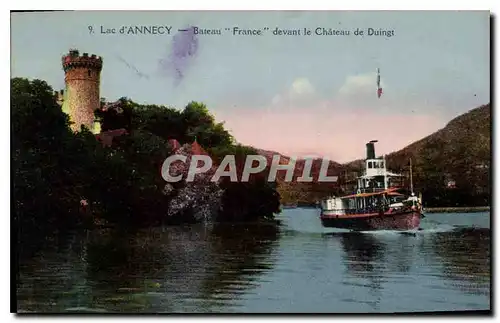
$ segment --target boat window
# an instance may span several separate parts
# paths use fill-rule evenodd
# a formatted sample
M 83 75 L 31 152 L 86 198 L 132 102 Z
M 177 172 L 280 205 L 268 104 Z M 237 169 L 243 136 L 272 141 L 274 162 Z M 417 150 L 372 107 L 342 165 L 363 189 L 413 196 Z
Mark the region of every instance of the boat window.
M 381 162 L 381 168 L 384 168 L 384 162 Z
M 369 169 L 372 168 L 372 163 L 370 160 L 368 163 L 368 167 Z

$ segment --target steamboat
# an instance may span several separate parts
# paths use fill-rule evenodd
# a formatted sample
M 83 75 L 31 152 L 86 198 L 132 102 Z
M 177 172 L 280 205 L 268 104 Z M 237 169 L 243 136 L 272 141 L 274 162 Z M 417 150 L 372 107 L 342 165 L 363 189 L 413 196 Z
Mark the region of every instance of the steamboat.
M 367 155 L 365 161 L 365 169 L 363 175 L 356 178 L 356 187 L 353 194 L 338 197 L 332 196 L 320 202 L 321 213 L 320 218 L 323 226 L 361 231 L 378 230 L 409 230 L 418 229 L 422 215 L 422 208 L 421 197 L 417 198 L 413 191 L 412 172 L 410 159 L 410 188 L 407 194 L 402 193 L 404 190 L 401 184 L 403 175 L 390 172 L 386 167 L 385 157 L 375 158 L 375 139 L 366 144 Z

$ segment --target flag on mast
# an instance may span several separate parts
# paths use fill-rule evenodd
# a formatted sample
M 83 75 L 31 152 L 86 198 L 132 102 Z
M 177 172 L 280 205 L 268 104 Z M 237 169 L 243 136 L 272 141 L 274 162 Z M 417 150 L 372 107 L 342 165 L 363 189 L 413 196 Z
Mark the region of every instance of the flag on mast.
M 377 68 L 377 94 L 378 98 L 380 98 L 382 94 L 382 89 L 380 85 L 380 70 L 381 69 Z

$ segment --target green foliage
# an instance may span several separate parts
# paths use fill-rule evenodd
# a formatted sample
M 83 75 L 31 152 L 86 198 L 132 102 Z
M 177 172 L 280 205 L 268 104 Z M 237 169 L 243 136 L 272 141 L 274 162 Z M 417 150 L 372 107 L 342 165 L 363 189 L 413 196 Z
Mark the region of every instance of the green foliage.
M 233 143 L 233 139 L 229 133 L 224 129 L 223 123 L 217 123 L 204 104 L 193 102 L 189 103 L 183 110 L 178 110 L 167 106 L 149 105 L 140 105 L 128 99 L 124 98 L 120 100 L 125 104 L 122 105 L 124 112 L 119 116 L 113 111 L 105 113 L 97 112 L 97 117 L 103 124 L 103 130 L 110 129 L 124 128 L 128 130 L 140 130 L 149 132 L 165 140 L 172 139 L 176 139 L 182 143 L 191 143 L 196 139 L 198 143 L 205 147 L 212 147 L 229 146 Z
M 132 128 L 136 130 L 143 130 L 154 134 L 166 140 L 173 138 L 185 143 L 185 134 L 186 130 L 181 113 L 175 109 L 163 106 L 149 105 L 144 106 L 133 104 L 133 113 Z
M 491 156 L 490 143 L 491 131 L 491 109 L 489 104 L 472 110 L 450 121 L 446 127 L 399 151 L 387 156 L 388 167 L 405 171 L 409 170 L 409 159 L 412 158 L 415 190 L 423 193 L 424 204 L 429 207 L 462 206 L 484 206 L 490 204 L 490 178 Z M 454 181 L 457 188 L 447 188 L 448 181 Z
M 225 190 L 222 199 L 223 208 L 219 216 L 219 221 L 235 221 L 239 222 L 252 221 L 261 218 L 268 219 L 272 219 L 275 213 L 280 213 L 280 195 L 277 190 L 277 186 L 276 182 L 268 182 L 269 165 L 267 169 L 250 177 L 248 182 L 231 182 L 226 176 L 221 183 L 221 187 Z M 229 146 L 219 146 L 208 150 L 218 164 L 227 155 L 231 155 L 235 156 L 237 178 L 241 179 L 243 168 L 245 164 L 247 155 L 258 155 L 257 149 L 251 147 L 238 144 Z
M 11 101 L 12 123 L 12 129 L 14 144 L 18 146 L 23 144 L 40 149 L 55 145 L 58 145 L 60 140 L 65 139 L 69 134 L 69 118 L 61 110 L 54 99 L 53 90 L 45 81 L 35 80 L 31 82 L 29 80 L 20 78 L 15 78 L 11 80 Z
M 276 182 L 268 182 L 264 175 L 246 183 L 225 181 L 221 184 L 225 191 L 222 200 L 223 209 L 219 215 L 218 221 L 229 221 L 244 222 L 257 220 L 261 218 L 268 219 L 272 219 L 275 213 L 280 212 L 280 196 L 276 189 Z
M 233 142 L 233 140 L 229 133 L 225 130 L 222 123 L 215 123 L 215 120 L 205 105 L 195 102 L 190 102 L 185 108 L 182 113 L 182 117 L 185 123 L 187 139 L 191 141 L 195 139 L 202 145 L 207 147 L 228 146 Z
M 69 120 L 55 101 L 52 89 L 46 82 L 38 80 L 30 81 L 15 77 L 11 82 L 12 136 L 13 197 L 14 211 L 14 220 L 26 225 L 27 228 L 38 229 L 57 223 L 64 225 L 69 217 L 64 215 L 77 213 L 79 202 L 84 190 L 79 177 L 80 166 L 86 160 L 81 158 L 86 146 L 92 144 L 85 132 L 75 138 L 69 128 Z
M 194 102 L 189 103 L 182 111 L 163 106 L 151 105 L 140 105 L 127 98 L 121 98 L 118 103 L 119 109 L 96 110 L 96 119 L 100 122 L 102 131 L 124 128 L 129 134 L 114 139 L 112 147 L 105 147 L 86 129 L 74 134 L 69 127 L 69 119 L 57 104 L 51 87 L 45 81 L 14 78 L 11 82 L 13 197 L 15 220 L 24 233 L 29 234 L 39 229 L 61 228 L 66 225 L 71 226 L 96 217 L 118 225 L 130 226 L 159 224 L 164 220 L 168 205 L 168 200 L 163 193 L 165 183 L 160 173 L 163 160 L 172 153 L 167 143 L 168 139 L 176 139 L 182 143 L 192 143 L 195 139 L 217 159 L 221 159 L 226 154 L 234 154 L 242 161 L 247 154 L 257 154 L 252 148 L 233 144 L 234 140 L 221 123 L 217 123 L 205 105 Z M 225 190 L 220 221 L 243 221 L 254 220 L 260 217 L 271 217 L 279 208 L 279 196 L 276 192 L 274 185 L 260 179 L 249 183 L 223 183 Z M 89 204 L 87 208 L 82 208 L 80 201 L 85 199 Z
M 44 82 L 36 80 L 31 82 L 24 79 L 13 79 L 11 83 L 12 89 L 13 143 L 13 195 L 15 220 L 27 235 L 34 230 L 60 228 L 81 223 L 86 219 L 82 213 L 81 200 L 87 200 L 94 211 L 102 214 L 104 218 L 114 215 L 122 217 L 118 221 L 125 222 L 130 206 L 121 202 L 128 200 L 140 177 L 133 178 L 127 161 L 119 154 L 112 154 L 101 145 L 87 129 L 75 134 L 69 128 L 68 118 L 61 110 L 52 97 L 52 89 Z

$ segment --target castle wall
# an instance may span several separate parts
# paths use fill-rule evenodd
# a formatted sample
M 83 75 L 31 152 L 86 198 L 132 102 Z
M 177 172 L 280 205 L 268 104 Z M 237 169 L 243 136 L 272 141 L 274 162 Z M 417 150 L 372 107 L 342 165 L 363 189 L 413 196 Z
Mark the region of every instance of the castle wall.
M 69 114 L 72 123 L 71 127 L 73 131 L 79 131 L 82 125 L 86 126 L 90 131 L 94 131 L 94 111 L 100 107 L 100 72 L 102 67 L 102 63 L 101 59 L 94 56 L 89 57 L 85 52 L 83 56 L 79 56 L 77 50 L 62 58 L 65 71 L 65 79 L 66 87 L 64 95 L 64 99 L 62 109 Z
M 80 130 L 80 125 L 83 124 L 91 130 L 93 129 L 94 117 L 94 111 L 99 108 L 100 104 L 99 82 L 94 79 L 85 76 L 87 73 L 87 69 L 77 69 L 68 72 L 66 79 L 66 95 L 65 102 L 69 111 L 71 121 L 75 123 L 71 126 L 76 131 Z

